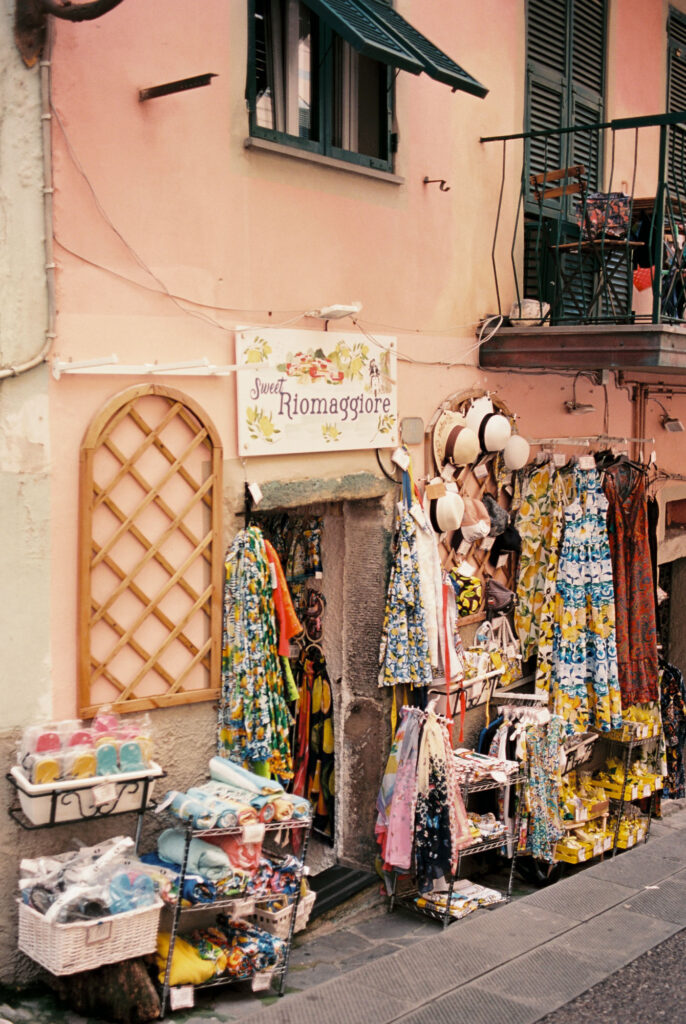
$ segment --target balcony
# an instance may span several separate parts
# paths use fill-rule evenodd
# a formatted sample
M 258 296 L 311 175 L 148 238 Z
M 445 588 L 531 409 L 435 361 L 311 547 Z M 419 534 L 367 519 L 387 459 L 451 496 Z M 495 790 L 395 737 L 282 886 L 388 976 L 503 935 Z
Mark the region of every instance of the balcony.
M 532 132 L 482 139 L 482 143 L 503 145 L 502 176 L 491 258 L 501 327 L 479 347 L 482 368 L 527 368 L 686 373 L 686 129 L 686 111 L 576 126 L 565 130 Z M 508 208 L 504 198 L 514 185 L 507 163 L 513 149 L 518 151 L 515 167 L 521 167 L 518 199 L 511 209 L 512 239 L 505 237 Z

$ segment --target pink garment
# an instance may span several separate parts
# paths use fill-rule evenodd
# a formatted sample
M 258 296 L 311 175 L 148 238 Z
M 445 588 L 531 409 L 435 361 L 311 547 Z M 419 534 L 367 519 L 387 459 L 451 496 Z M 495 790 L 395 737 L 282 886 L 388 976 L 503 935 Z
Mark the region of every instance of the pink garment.
M 411 868 L 415 825 L 415 813 L 417 797 L 417 765 L 419 726 L 419 718 L 413 714 L 408 714 L 405 725 L 405 732 L 400 750 L 389 820 L 385 849 L 385 864 L 399 871 L 407 871 Z

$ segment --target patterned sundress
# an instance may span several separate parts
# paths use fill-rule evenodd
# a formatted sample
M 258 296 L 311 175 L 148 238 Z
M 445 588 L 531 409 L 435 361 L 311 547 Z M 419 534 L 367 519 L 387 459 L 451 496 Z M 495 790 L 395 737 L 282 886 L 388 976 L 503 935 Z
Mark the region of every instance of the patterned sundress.
M 617 650 L 619 681 L 624 706 L 658 700 L 658 659 L 653 570 L 650 550 L 648 516 L 643 474 L 624 464 L 608 468 L 605 474 L 604 489 L 609 505 L 607 520 L 615 590 Z
M 404 508 L 398 511 L 398 524 L 395 556 L 390 575 L 380 648 L 380 668 L 378 680 L 379 686 L 392 686 L 403 684 L 413 687 L 429 686 L 433 680 L 418 565 L 416 545 L 416 524 L 408 510 Z
M 533 469 L 524 481 L 515 524 L 522 541 L 517 581 L 514 626 L 522 647 L 522 656 L 525 661 L 534 655 L 538 657 L 537 686 L 549 688 L 556 578 L 561 535 L 564 516 L 565 490 L 556 467 L 550 462 Z
M 565 720 L 567 733 L 585 732 L 591 725 L 605 731 L 621 727 L 621 697 L 618 678 L 613 577 L 606 523 L 607 502 L 596 469 L 584 470 L 577 467 L 574 471 L 575 500 L 565 508 L 565 530 L 558 568 L 556 590 L 556 609 L 553 642 L 553 710 Z

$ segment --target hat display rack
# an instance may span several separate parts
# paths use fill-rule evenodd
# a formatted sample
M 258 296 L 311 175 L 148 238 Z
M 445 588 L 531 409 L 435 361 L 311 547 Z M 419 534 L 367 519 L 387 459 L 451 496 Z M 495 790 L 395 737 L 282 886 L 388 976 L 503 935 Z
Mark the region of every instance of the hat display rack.
M 497 506 L 509 517 L 511 494 L 507 486 L 499 487 L 495 461 L 500 453 L 506 481 L 508 472 L 522 468 L 529 458 L 529 444 L 516 432 L 514 416 L 502 400 L 480 389 L 458 392 L 442 403 L 426 430 L 426 466 L 433 464 L 436 476 L 442 478 L 449 491 L 456 489 L 464 505 L 464 516 L 458 529 L 444 529 L 438 541 L 442 567 L 447 571 L 465 564 L 473 570 L 470 574 L 482 581 L 482 602 L 477 611 L 460 619 L 460 625 L 482 620 L 485 616 L 486 583 L 490 578 L 514 590 L 516 563 L 514 554 L 499 537 L 489 536 L 483 523 L 483 513 L 490 508 L 490 519 L 499 518 Z M 446 517 L 445 527 L 452 525 Z

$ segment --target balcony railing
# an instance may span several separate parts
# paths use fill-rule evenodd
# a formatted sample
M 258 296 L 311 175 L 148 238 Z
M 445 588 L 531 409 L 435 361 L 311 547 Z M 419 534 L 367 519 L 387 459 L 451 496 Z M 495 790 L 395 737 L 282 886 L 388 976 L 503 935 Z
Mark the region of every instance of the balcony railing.
M 511 325 L 658 324 L 686 326 L 686 111 L 573 126 L 569 129 L 537 131 L 481 139 L 485 143 L 503 144 L 502 177 L 491 256 L 499 311 Z M 504 199 L 511 174 L 507 162 L 514 148 L 522 165 L 510 253 L 506 256 L 503 222 L 508 215 Z M 504 288 L 515 305 L 502 308 Z

